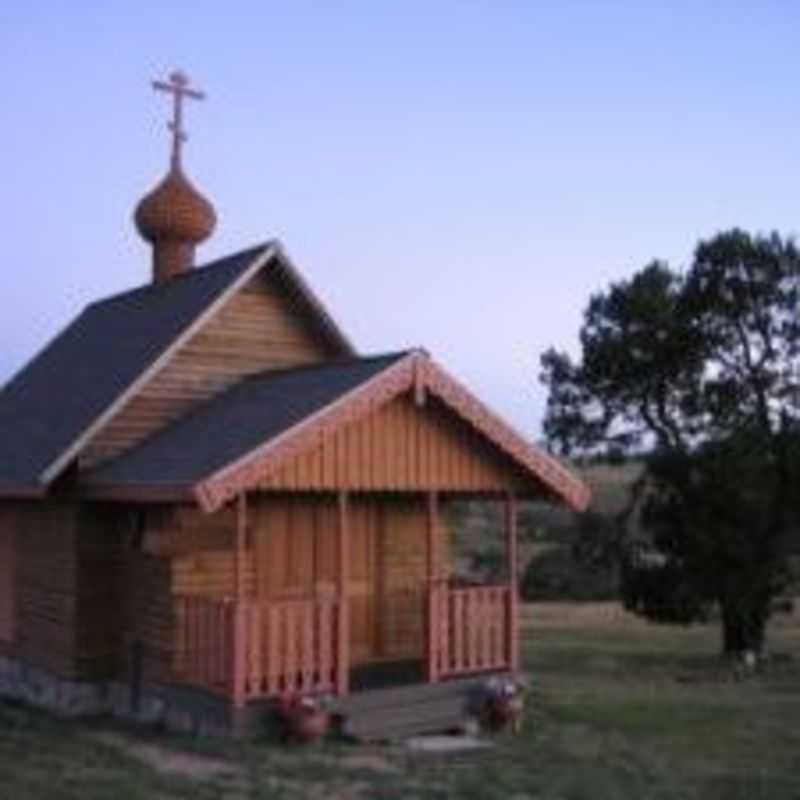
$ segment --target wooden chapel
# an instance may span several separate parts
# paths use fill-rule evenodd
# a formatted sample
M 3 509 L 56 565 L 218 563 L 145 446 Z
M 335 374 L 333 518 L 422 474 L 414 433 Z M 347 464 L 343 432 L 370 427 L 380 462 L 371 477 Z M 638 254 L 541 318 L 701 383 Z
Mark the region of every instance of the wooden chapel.
M 201 95 L 177 72 L 155 86 L 175 96 L 171 162 L 166 177 L 136 207 L 136 228 L 152 246 L 152 280 L 144 286 L 92 303 L 0 390 L 0 692 L 70 714 L 130 713 L 197 729 L 244 729 L 272 697 L 327 693 L 353 702 L 367 720 L 379 703 L 357 705 L 358 695 L 378 698 L 376 687 L 403 683 L 407 705 L 410 687 L 452 687 L 493 674 L 513 673 L 519 667 L 516 522 L 518 500 L 545 499 L 583 509 L 589 501 L 586 486 L 558 462 L 522 438 L 421 349 L 366 357 L 359 354 L 275 239 L 196 268 L 195 249 L 215 228 L 215 210 L 186 177 L 182 161 L 182 100 Z M 509 577 L 489 585 L 466 584 L 452 573 L 451 533 L 442 512 L 450 502 L 473 497 L 503 504 Z

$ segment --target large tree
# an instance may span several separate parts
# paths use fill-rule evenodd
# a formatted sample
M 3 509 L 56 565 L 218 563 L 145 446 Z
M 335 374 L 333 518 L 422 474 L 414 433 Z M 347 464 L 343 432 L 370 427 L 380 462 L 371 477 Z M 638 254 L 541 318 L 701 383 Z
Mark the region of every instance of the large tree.
M 566 456 L 611 449 L 637 452 L 645 458 L 645 475 L 638 485 L 644 526 L 650 535 L 651 572 L 662 580 L 651 582 L 651 592 L 668 592 L 675 607 L 695 608 L 712 599 L 720 604 L 725 653 L 761 652 L 772 598 L 782 587 L 800 499 L 798 437 L 800 426 L 800 325 L 796 308 L 800 291 L 800 257 L 794 243 L 775 234 L 762 238 L 735 229 L 698 244 L 690 267 L 682 274 L 657 261 L 590 298 L 580 332 L 581 356 L 577 361 L 553 349 L 542 355 L 542 379 L 550 389 L 544 431 L 552 447 Z M 659 608 L 644 602 L 638 610 L 657 617 Z

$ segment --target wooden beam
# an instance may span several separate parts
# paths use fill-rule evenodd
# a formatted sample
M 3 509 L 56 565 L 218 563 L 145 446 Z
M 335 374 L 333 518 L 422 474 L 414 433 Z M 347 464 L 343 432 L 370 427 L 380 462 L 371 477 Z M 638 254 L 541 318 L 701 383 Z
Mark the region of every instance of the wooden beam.
M 193 501 L 195 498 L 190 485 L 159 485 L 143 484 L 122 486 L 93 484 L 89 482 L 78 486 L 77 492 L 80 497 L 88 499 L 127 502 L 151 502 L 155 503 Z
M 247 502 L 245 492 L 241 492 L 237 498 L 237 521 L 236 540 L 235 563 L 235 593 L 237 601 L 245 600 L 245 582 L 247 531 Z
M 349 693 L 350 650 L 349 583 L 350 561 L 350 504 L 349 495 L 345 490 L 338 493 L 338 552 L 337 587 L 338 603 L 336 649 L 336 693 L 341 696 Z
M 427 671 L 428 681 L 432 683 L 438 682 L 439 678 L 438 649 L 439 625 L 439 572 L 438 545 L 437 541 L 439 509 L 438 496 L 435 491 L 429 491 L 427 495 L 427 575 L 428 597 L 427 632 L 426 640 L 427 646 Z
M 508 660 L 509 668 L 516 671 L 519 667 L 519 648 L 518 571 L 517 520 L 517 504 L 514 495 L 510 493 L 506 496 L 505 505 L 507 552 L 509 580 L 506 640 L 508 648 Z

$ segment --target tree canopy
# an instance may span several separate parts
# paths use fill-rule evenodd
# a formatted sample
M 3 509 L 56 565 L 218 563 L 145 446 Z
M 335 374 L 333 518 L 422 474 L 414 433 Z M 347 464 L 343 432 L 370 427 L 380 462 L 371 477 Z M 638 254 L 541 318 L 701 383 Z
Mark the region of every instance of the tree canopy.
M 686 616 L 685 611 L 717 600 L 722 611 L 725 650 L 761 650 L 771 599 L 782 586 L 799 513 L 793 488 L 800 474 L 800 323 L 796 312 L 800 282 L 800 256 L 793 242 L 776 235 L 754 236 L 736 228 L 699 243 L 687 271 L 680 272 L 657 260 L 630 277 L 589 298 L 580 332 L 581 359 L 551 349 L 542 356 L 542 378 L 549 390 L 544 430 L 550 445 L 564 456 L 609 451 L 638 452 L 646 457 L 646 473 L 637 488 L 651 551 L 660 557 L 650 561 L 651 590 L 643 589 L 638 600 L 629 596 L 630 605 L 649 616 Z M 657 585 L 661 603 L 649 603 Z

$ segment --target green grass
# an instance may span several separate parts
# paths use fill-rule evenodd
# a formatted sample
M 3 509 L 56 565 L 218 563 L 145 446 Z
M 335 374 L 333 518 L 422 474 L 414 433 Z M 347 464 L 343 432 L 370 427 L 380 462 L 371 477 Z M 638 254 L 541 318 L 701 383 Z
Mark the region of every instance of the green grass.
M 713 627 L 689 629 L 656 628 L 606 615 L 556 616 L 539 623 L 534 610 L 524 643 L 525 664 L 531 675 L 530 713 L 520 736 L 500 735 L 492 752 L 454 757 L 412 756 L 395 747 L 329 745 L 304 749 L 124 733 L 108 725 L 67 723 L 17 706 L 0 705 L 0 796 L 24 799 L 172 798 L 303 798 L 389 800 L 418 798 L 608 800 L 660 798 L 718 800 L 800 797 L 800 624 L 787 620 L 773 627 L 770 640 L 776 657 L 766 671 L 742 679 L 716 659 L 718 633 Z M 211 775 L 200 768 L 208 764 L 222 767 Z

